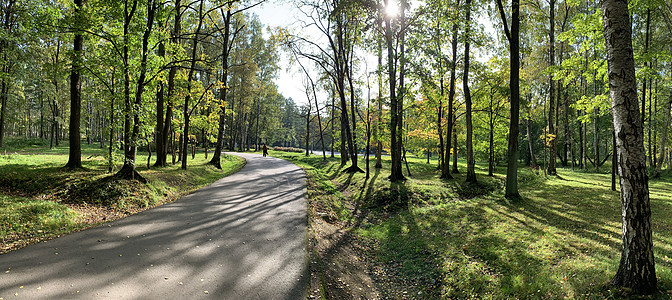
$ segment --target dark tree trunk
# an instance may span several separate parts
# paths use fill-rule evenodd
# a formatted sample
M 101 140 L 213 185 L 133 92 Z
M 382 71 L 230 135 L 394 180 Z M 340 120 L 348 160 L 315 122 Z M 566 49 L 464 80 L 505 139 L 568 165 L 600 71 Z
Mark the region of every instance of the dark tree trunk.
M 637 90 L 632 43 L 632 33 L 627 0 L 602 0 L 601 5 L 603 14 L 609 76 L 609 83 L 612 105 L 613 121 L 616 139 L 621 191 L 620 196 L 622 207 L 623 234 L 622 238 L 623 244 L 621 258 L 618 270 L 610 282 L 615 285 L 632 289 L 636 293 L 651 294 L 657 291 L 657 283 L 653 250 L 652 230 L 650 219 L 651 213 L 649 199 L 648 177 L 646 167 L 646 157 L 643 142 L 643 125 L 638 107 Z
M 385 38 L 387 47 L 388 63 L 388 69 L 390 101 L 390 113 L 391 115 L 390 126 L 391 144 L 390 142 L 391 158 L 391 174 L 389 178 L 392 182 L 404 180 L 405 178 L 402 172 L 402 154 L 400 150 L 402 142 L 401 137 L 401 130 L 399 130 L 399 124 L 401 123 L 399 109 L 399 101 L 396 89 L 397 87 L 397 82 L 395 56 L 395 49 L 393 45 L 393 34 L 391 26 L 392 21 L 388 16 L 385 20 Z M 392 5 L 389 0 L 386 1 L 386 5 Z
M 167 161 L 169 142 L 170 136 L 171 138 L 173 113 L 174 107 L 173 96 L 175 84 L 175 77 L 177 73 L 177 66 L 173 65 L 169 69 L 167 86 L 168 84 L 166 107 L 165 118 L 163 118 L 162 132 L 160 135 L 162 139 L 162 148 L 157 148 L 157 159 L 154 166 L 167 166 Z M 171 34 L 171 42 L 175 44 L 179 43 L 179 37 L 181 34 L 181 0 L 175 0 L 175 13 L 173 30 Z M 174 143 L 170 141 L 171 152 L 174 152 L 172 148 Z M 174 162 L 174 156 L 173 158 L 173 164 Z
M 470 65 L 469 57 L 470 39 L 469 35 L 471 10 L 471 0 L 466 0 L 466 20 L 465 33 L 466 37 L 464 57 L 463 88 L 466 110 L 466 122 L 467 134 L 466 138 L 467 158 L 467 167 L 466 182 L 472 183 L 476 183 L 477 179 L 475 173 L 475 163 L 473 149 L 473 144 L 472 140 L 473 136 L 472 115 L 472 104 L 471 95 L 468 82 L 469 80 L 469 63 Z
M 645 125 L 646 108 L 647 84 L 647 76 L 643 76 L 642 83 L 642 91 L 641 114 L 641 119 L 642 129 Z M 648 51 L 650 35 L 650 18 L 651 20 L 650 8 L 647 8 L 646 13 L 646 24 L 645 35 L 644 54 L 646 55 Z M 645 60 L 644 65 L 645 70 L 648 66 L 648 63 Z M 650 158 L 651 153 L 647 156 Z
M 455 91 L 456 70 L 457 64 L 457 58 L 458 28 L 458 23 L 455 19 L 452 29 L 453 34 L 451 41 L 452 61 L 450 65 L 450 77 L 448 101 L 448 109 L 446 135 L 446 150 L 444 158 L 444 164 L 441 175 L 441 179 L 453 179 L 450 170 L 450 164 L 451 150 L 455 148 L 452 155 L 455 160 L 457 156 L 456 143 L 451 142 L 453 134 L 454 122 L 454 111 L 453 107 Z M 453 172 L 457 170 L 455 162 Z M 459 6 L 459 0 L 457 0 L 455 5 Z
M 659 178 L 663 163 L 665 158 L 667 142 L 668 133 L 668 129 L 670 122 L 670 115 L 672 112 L 672 101 L 669 101 L 666 105 L 664 111 L 665 116 L 664 120 L 663 132 L 660 143 L 660 153 L 656 165 L 653 177 L 655 178 Z M 672 95 L 670 95 L 670 99 L 672 99 Z
M 549 95 L 548 134 L 551 135 L 549 146 L 549 162 L 547 172 L 550 175 L 557 175 L 556 166 L 556 148 L 557 142 L 554 118 L 556 115 L 556 100 L 555 81 L 553 78 L 553 74 L 549 74 Z M 550 12 L 550 16 L 549 21 L 550 25 L 549 38 L 549 58 L 551 67 L 555 66 L 555 0 L 549 0 Z
M 5 119 L 7 103 L 7 98 L 8 88 L 7 79 L 1 79 L 0 100 L 1 104 L 0 109 L 0 147 L 2 147 L 3 142 L 3 138 L 5 134 Z M 53 147 L 54 131 L 56 118 L 54 116 L 52 124 L 51 147 L 52 149 Z
M 331 126 L 330 130 L 331 138 L 331 145 L 330 147 L 331 151 L 331 155 L 330 155 L 333 159 L 334 155 L 334 151 L 335 137 L 334 131 L 335 117 L 335 96 L 332 89 L 331 98 L 331 111 L 330 120 Z
M 159 82 L 158 84 L 156 100 L 156 128 L 155 132 L 156 154 L 156 159 L 155 166 L 163 166 L 162 162 L 165 162 L 166 150 L 164 136 L 163 138 L 164 130 L 164 109 L 165 103 L 164 86 L 163 82 Z M 163 42 L 159 43 L 158 55 L 165 58 L 165 46 Z
M 533 143 L 533 139 L 531 135 L 530 124 L 530 120 L 531 116 L 529 115 L 530 113 L 528 112 L 528 116 L 526 119 L 526 131 L 528 143 L 529 154 L 530 164 L 529 164 L 531 168 L 536 168 L 536 157 L 534 152 Z
M 520 22 L 519 13 L 520 2 L 516 1 L 512 1 L 511 6 L 511 26 L 509 31 L 501 0 L 496 0 L 503 23 L 505 33 L 509 42 L 510 50 L 510 123 L 508 141 L 507 174 L 505 188 L 505 197 L 510 198 L 519 198 L 517 177 L 518 151 L 519 112 L 519 96 L 520 98 L 519 81 L 520 55 L 519 48 L 520 44 L 519 37 L 519 26 Z
M 374 133 L 373 134 L 376 140 L 376 162 L 374 168 L 378 169 L 382 169 L 382 139 L 380 138 L 381 134 L 382 112 L 382 105 L 383 99 L 382 95 L 383 87 L 383 68 L 382 61 L 383 57 L 382 44 L 382 40 L 380 35 L 377 35 L 377 45 L 378 65 L 377 67 L 378 83 L 377 112 L 376 111 L 377 116 L 376 121 L 374 127 Z M 377 13 L 377 19 L 378 29 L 383 33 L 382 20 L 382 11 L 379 9 Z M 378 3 L 380 8 L 380 3 Z
M 73 49 L 72 68 L 70 78 L 70 91 L 71 113 L 69 123 L 69 158 L 65 167 L 71 169 L 82 168 L 81 155 L 81 137 L 80 133 L 81 111 L 81 88 L 80 71 L 82 62 L 81 57 L 83 45 L 83 33 L 77 30 L 74 37 Z M 85 0 L 75 0 L 75 13 L 78 23 L 81 23 L 81 10 L 85 4 Z
M 231 46 L 230 35 L 230 27 L 232 14 L 230 9 L 228 9 L 225 15 L 222 11 L 222 16 L 224 20 L 224 30 L 222 46 L 222 64 L 223 68 L 221 81 L 223 83 L 219 93 L 221 111 L 219 115 L 217 140 L 212 158 L 209 163 L 219 169 L 221 169 L 221 154 L 224 144 L 224 138 L 226 119 L 226 104 L 228 88 L 227 90 L 228 74 L 228 60 Z
M 188 146 L 190 140 L 189 136 L 191 111 L 189 109 L 189 103 L 191 99 L 191 90 L 194 77 L 198 40 L 204 19 L 203 12 L 203 0 L 201 0 L 199 5 L 198 18 L 198 25 L 193 35 L 190 64 L 187 80 L 187 95 L 185 96 L 183 113 L 184 123 L 184 134 L 185 136 L 183 148 L 181 152 L 182 160 L 181 169 L 186 170 L 187 168 Z
M 131 104 L 138 108 L 142 105 L 142 96 L 146 83 L 147 62 L 149 53 L 149 39 L 154 22 L 155 13 L 158 8 L 157 3 L 152 0 L 147 2 L 147 21 L 145 30 L 143 34 L 141 59 L 140 64 L 140 73 L 137 80 L 137 85 L 135 95 L 135 101 L 131 103 L 130 98 L 129 54 L 127 43 L 124 44 L 124 61 L 125 85 L 124 89 L 126 106 L 125 110 L 127 114 L 126 116 L 124 136 L 125 142 L 125 160 L 121 170 L 115 176 L 127 179 L 136 179 L 142 182 L 146 182 L 146 179 L 139 174 L 135 169 L 135 165 L 140 126 L 140 116 L 138 111 L 131 108 Z M 127 5 L 125 5 L 124 39 L 127 41 L 128 37 L 128 30 L 137 6 L 137 1 L 134 1 L 130 12 L 127 11 Z

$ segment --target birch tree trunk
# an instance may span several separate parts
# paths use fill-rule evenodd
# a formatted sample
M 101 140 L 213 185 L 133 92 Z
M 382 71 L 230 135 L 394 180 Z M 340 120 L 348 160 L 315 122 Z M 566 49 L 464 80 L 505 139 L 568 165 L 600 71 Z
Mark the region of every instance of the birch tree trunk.
M 609 84 L 618 157 L 618 168 L 620 177 L 623 231 L 622 239 L 623 245 L 619 269 L 610 282 L 615 285 L 632 289 L 636 293 L 654 293 L 657 289 L 650 217 L 651 213 L 649 200 L 648 177 L 646 167 L 646 159 L 643 141 L 643 125 L 638 107 L 637 86 L 635 74 L 631 26 L 627 0 L 603 0 L 601 4 L 603 16 L 609 74 Z

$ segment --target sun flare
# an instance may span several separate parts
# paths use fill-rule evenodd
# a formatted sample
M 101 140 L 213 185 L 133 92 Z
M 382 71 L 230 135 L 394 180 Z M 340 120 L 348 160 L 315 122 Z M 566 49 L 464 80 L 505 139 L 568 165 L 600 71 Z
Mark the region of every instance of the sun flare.
M 398 13 L 398 6 L 395 0 L 388 0 L 387 6 L 386 6 L 385 10 L 385 14 L 389 17 L 396 17 Z

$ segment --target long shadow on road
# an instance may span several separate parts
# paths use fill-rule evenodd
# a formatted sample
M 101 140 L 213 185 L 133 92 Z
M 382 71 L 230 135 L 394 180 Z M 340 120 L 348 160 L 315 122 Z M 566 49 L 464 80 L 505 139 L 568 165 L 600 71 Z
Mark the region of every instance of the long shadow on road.
M 248 160 L 247 165 L 239 172 L 172 203 L 117 221 L 0 256 L 0 298 L 89 298 L 100 297 L 146 299 L 164 298 L 168 299 L 210 297 L 221 299 L 305 299 L 307 284 L 306 248 L 305 174 L 299 167 L 282 160 L 247 154 L 239 154 Z

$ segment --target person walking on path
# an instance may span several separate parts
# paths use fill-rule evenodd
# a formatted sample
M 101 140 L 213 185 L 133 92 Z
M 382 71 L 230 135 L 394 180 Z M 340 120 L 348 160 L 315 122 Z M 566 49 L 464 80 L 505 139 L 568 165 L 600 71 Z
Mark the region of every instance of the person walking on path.
M 268 153 L 268 149 L 266 145 L 264 144 L 262 147 L 263 157 L 267 157 Z

